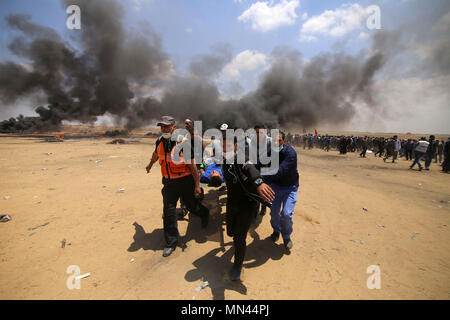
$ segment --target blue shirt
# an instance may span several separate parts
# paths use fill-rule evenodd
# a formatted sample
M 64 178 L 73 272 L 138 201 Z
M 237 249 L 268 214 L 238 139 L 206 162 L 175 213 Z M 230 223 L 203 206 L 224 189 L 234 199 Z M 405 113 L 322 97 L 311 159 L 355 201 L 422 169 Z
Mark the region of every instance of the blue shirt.
M 218 171 L 221 176 L 223 181 L 225 182 L 223 174 L 221 165 L 214 163 L 212 163 L 206 167 L 205 172 L 201 175 L 200 180 L 201 183 L 209 183 L 210 181 L 210 176 L 213 171 Z
M 283 187 L 298 186 L 299 182 L 299 175 L 297 169 L 297 154 L 295 150 L 289 145 L 283 145 L 283 149 L 279 153 L 279 167 L 277 173 L 273 175 L 264 175 L 263 178 L 266 183 L 270 184 L 274 184 Z M 271 152 L 275 152 L 272 149 Z

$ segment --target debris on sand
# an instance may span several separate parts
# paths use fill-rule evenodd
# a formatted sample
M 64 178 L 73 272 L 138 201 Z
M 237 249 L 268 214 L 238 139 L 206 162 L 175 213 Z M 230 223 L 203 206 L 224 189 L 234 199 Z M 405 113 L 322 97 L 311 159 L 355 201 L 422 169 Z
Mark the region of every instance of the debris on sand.
M 11 220 L 11 217 L 8 215 L 0 215 L 0 222 L 7 222 Z
M 28 228 L 29 231 L 31 231 L 41 227 L 43 227 L 49 224 L 49 222 L 45 222 L 44 224 L 37 226 L 33 228 Z
M 63 239 L 61 242 L 61 248 L 65 248 L 66 244 L 66 239 Z
M 126 141 L 123 139 L 115 139 L 110 142 L 108 143 L 111 144 L 126 144 Z
M 10 200 L 10 196 L 4 196 L 3 199 L 6 200 Z
M 385 228 L 385 225 L 381 224 L 377 224 L 378 228 L 379 227 Z
M 363 207 L 362 209 L 367 212 L 368 210 L 368 208 L 367 207 Z
M 364 242 L 360 240 L 355 239 L 351 239 L 349 240 L 355 243 L 364 244 Z
M 111 131 L 106 131 L 104 135 L 104 136 L 109 137 L 126 136 L 130 135 L 128 134 L 130 133 L 126 130 L 115 130 Z
M 124 190 L 126 189 L 122 188 L 118 190 L 117 193 L 123 193 L 126 191 Z
M 80 275 L 75 277 L 75 280 L 79 280 L 90 276 L 90 273 L 85 273 L 87 274 Z
M 195 290 L 198 292 L 205 288 L 209 286 L 209 282 L 207 281 L 203 281 Z
M 412 239 L 414 239 L 416 236 L 417 235 L 421 234 L 418 232 L 413 232 L 411 238 Z
M 95 163 L 99 163 L 103 161 L 99 159 L 95 161 Z

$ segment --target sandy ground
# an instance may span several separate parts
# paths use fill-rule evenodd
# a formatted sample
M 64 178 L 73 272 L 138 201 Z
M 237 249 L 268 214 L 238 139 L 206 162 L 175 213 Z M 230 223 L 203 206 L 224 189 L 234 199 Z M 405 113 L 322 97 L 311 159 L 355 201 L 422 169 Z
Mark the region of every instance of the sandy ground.
M 112 139 L 78 140 L 52 143 L 33 138 L 1 137 L 0 142 L 0 214 L 11 214 L 12 221 L 0 224 L 0 299 L 450 299 L 450 176 L 439 173 L 439 167 L 433 163 L 430 172 L 407 171 L 409 163 L 402 159 L 397 164 L 385 163 L 379 158 L 360 159 L 358 154 L 338 155 L 336 151 L 306 150 L 298 149 L 300 180 L 299 198 L 294 215 L 293 251 L 287 256 L 281 243 L 274 244 L 266 238 L 272 233 L 269 214 L 255 224 L 247 239 L 248 247 L 242 284 L 229 282 L 227 273 L 232 264 L 233 249 L 222 225 L 225 195 L 221 190 L 207 189 L 205 203 L 211 210 L 210 224 L 206 231 L 201 229 L 199 219 L 194 216 L 179 222 L 179 230 L 186 247 L 177 249 L 169 258 L 163 258 L 162 205 L 160 168 L 156 165 L 148 176 L 144 169 L 154 148 L 154 139 L 141 138 L 139 143 L 123 145 L 106 144 Z M 67 289 L 67 268 L 72 265 L 79 266 L 81 273 L 90 273 L 90 277 L 81 280 L 81 289 Z M 369 276 L 366 271 L 369 265 L 379 265 L 381 272 L 381 290 L 368 290 L 366 283 Z M 204 279 L 211 285 L 199 291 L 195 290 Z M 60 243 L 66 238 L 65 249 Z

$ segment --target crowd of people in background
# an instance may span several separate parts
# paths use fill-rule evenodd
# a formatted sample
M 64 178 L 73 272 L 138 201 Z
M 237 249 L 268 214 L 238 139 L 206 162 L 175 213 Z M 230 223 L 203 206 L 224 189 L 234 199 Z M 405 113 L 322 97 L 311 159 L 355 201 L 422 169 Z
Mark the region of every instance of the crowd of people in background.
M 417 139 L 410 138 L 406 139 L 401 139 L 396 135 L 390 138 L 381 137 L 359 136 L 340 136 L 312 134 L 294 134 L 288 133 L 287 138 L 288 144 L 305 149 L 319 148 L 327 152 L 331 150 L 337 150 L 340 154 L 344 154 L 358 152 L 360 157 L 365 158 L 369 152 L 376 157 L 382 158 L 385 162 L 389 160 L 395 163 L 400 158 L 405 158 L 406 161 L 412 161 L 410 169 L 414 168 L 417 163 L 419 170 L 430 170 L 430 166 L 432 162 L 437 163 L 442 166 L 442 172 L 449 173 L 450 169 L 450 137 L 446 141 L 436 139 L 434 135 L 430 135 L 428 138 L 424 137 Z M 424 160 L 424 165 L 419 161 Z

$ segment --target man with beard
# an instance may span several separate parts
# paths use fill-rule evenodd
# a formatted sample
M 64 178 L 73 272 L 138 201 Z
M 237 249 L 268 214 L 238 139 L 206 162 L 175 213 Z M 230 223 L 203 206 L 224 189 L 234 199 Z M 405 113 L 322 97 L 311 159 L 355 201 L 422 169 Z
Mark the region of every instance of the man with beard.
M 177 202 L 180 196 L 189 211 L 190 212 L 202 218 L 202 227 L 206 229 L 209 219 L 209 211 L 206 207 L 202 205 L 199 199 L 202 193 L 199 183 L 199 175 L 192 151 L 190 159 L 184 159 L 182 149 L 176 146 L 181 142 L 172 140 L 172 135 L 176 127 L 174 118 L 169 116 L 163 116 L 157 125 L 161 127 L 162 136 L 156 142 L 156 147 L 149 164 L 147 165 L 146 170 L 148 174 L 154 164 L 157 160 L 161 166 L 162 179 L 163 187 L 162 191 L 163 201 L 163 215 L 164 235 L 166 244 L 163 253 L 163 257 L 169 256 L 175 249 L 178 243 L 179 232 L 178 232 L 176 208 Z
M 263 203 L 269 207 L 274 197 L 274 192 L 268 185 L 264 183 L 260 173 L 253 164 L 247 161 L 243 164 L 238 163 L 238 154 L 245 151 L 245 147 L 238 150 L 238 138 L 234 136 L 234 139 L 227 139 L 223 141 L 223 153 L 225 161 L 221 168 L 226 182 L 227 190 L 226 219 L 226 226 L 228 236 L 232 237 L 235 251 L 234 256 L 234 264 L 231 273 L 231 281 L 240 280 L 246 249 L 246 238 L 249 229 L 258 212 L 258 204 Z M 246 141 L 240 141 L 243 145 Z

